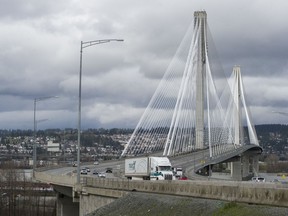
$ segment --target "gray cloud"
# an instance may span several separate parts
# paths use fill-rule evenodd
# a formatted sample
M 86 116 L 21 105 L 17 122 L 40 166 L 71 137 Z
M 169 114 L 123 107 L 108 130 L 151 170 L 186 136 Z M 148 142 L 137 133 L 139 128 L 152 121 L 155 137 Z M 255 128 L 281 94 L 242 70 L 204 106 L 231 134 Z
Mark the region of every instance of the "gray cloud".
M 39 118 L 50 119 L 40 124 L 38 128 L 57 127 L 76 127 L 78 92 L 80 41 L 84 41 L 109 38 L 123 38 L 126 42 L 103 44 L 83 49 L 83 102 L 83 127 L 134 127 L 150 99 L 179 45 L 187 29 L 193 20 L 193 11 L 205 9 L 208 15 L 208 21 L 218 55 L 226 74 L 231 74 L 233 65 L 241 65 L 243 79 L 253 118 L 256 123 L 288 123 L 283 116 L 271 114 L 271 110 L 286 111 L 287 103 L 287 75 L 288 57 L 286 37 L 288 31 L 286 10 L 288 2 L 281 0 L 276 3 L 271 0 L 234 2 L 227 0 L 222 0 L 215 2 L 199 0 L 192 1 L 186 0 L 180 2 L 160 0 L 136 1 L 131 0 L 113 1 L 84 1 L 75 1 L 61 0 L 57 1 L 17 0 L 2 0 L 0 11 L 1 46 L 0 59 L 0 128 L 33 128 L 33 99 L 42 96 L 59 95 L 58 99 L 39 102 Z

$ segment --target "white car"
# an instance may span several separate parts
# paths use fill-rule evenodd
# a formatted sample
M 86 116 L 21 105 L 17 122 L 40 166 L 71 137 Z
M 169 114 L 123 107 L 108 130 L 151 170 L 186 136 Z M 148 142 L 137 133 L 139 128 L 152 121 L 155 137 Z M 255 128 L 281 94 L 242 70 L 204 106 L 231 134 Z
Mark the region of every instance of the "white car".
M 106 178 L 106 174 L 103 172 L 99 173 L 98 172 L 98 177 L 102 178 Z
M 80 174 L 85 175 L 89 174 L 88 173 L 86 169 L 81 169 Z
M 92 164 L 97 165 L 99 165 L 99 163 L 100 162 L 96 161 Z

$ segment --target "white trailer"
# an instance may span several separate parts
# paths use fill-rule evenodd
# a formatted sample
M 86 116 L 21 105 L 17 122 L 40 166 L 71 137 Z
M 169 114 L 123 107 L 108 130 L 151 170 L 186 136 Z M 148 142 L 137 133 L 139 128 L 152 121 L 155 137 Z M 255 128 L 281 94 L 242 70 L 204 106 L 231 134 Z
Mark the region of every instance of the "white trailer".
M 133 158 L 125 159 L 125 176 L 129 179 L 154 180 L 172 180 L 173 178 L 173 174 L 171 165 L 170 160 L 166 157 L 141 157 L 139 158 Z

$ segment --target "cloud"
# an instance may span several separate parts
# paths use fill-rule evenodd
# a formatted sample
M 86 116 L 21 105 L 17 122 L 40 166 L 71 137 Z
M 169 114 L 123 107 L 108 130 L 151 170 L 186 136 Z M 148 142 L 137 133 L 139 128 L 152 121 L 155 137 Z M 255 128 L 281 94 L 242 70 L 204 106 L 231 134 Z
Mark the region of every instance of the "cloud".
M 52 119 L 42 123 L 38 127 L 63 127 L 77 117 L 80 52 L 80 40 L 85 41 L 110 38 L 124 38 L 124 43 L 113 42 L 83 49 L 83 79 L 82 87 L 83 127 L 134 127 L 148 103 L 162 77 L 193 18 L 194 11 L 205 9 L 208 15 L 208 23 L 218 55 L 226 74 L 231 74 L 233 65 L 240 65 L 248 100 L 251 107 L 253 119 L 258 123 L 287 123 L 283 117 L 275 115 L 268 118 L 266 114 L 271 110 L 284 111 L 287 106 L 286 87 L 288 59 L 286 37 L 288 31 L 286 10 L 288 2 L 281 0 L 276 3 L 270 0 L 252 1 L 247 0 L 235 2 L 224 0 L 217 1 L 199 0 L 192 1 L 184 0 L 180 2 L 160 0 L 136 1 L 130 0 L 114 1 L 110 0 L 88 1 L 73 0 L 45 1 L 29 0 L 24 2 L 20 0 L 4 1 L 0 9 L 1 48 L 0 62 L 0 128 L 33 128 L 29 122 L 33 116 L 33 98 L 45 96 L 58 95 L 59 99 L 52 101 L 45 101 L 45 108 L 39 102 L 39 118 Z
M 143 113 L 144 109 L 142 108 L 136 108 L 134 107 L 121 104 L 111 104 L 99 103 L 95 103 L 88 111 L 87 109 L 86 116 L 84 117 L 94 119 L 102 125 L 108 127 L 112 124 L 118 127 L 131 128 L 137 127 L 135 123 L 139 120 L 139 116 Z

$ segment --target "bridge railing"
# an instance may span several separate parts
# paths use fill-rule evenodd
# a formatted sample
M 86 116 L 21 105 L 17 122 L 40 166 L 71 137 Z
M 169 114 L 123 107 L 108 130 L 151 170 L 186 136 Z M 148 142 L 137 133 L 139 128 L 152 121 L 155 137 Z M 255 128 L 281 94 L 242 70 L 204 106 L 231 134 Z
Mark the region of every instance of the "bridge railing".
M 210 165 L 215 164 L 240 155 L 244 152 L 250 149 L 254 149 L 255 148 L 259 150 L 259 151 L 263 151 L 260 149 L 262 149 L 261 147 L 253 144 L 248 144 L 250 145 L 245 145 L 238 148 L 231 148 L 224 152 L 220 155 L 217 155 L 213 157 L 210 157 L 206 155 L 201 159 L 202 163 L 200 163 L 196 165 L 195 164 L 193 169 L 192 165 L 189 169 L 189 171 L 197 173 L 196 172 Z M 189 177 L 193 178 L 192 176 Z
M 217 199 L 229 201 L 242 202 L 260 204 L 282 206 L 288 207 L 288 184 L 286 185 L 271 183 L 238 182 L 228 181 L 179 181 L 173 181 L 169 180 L 159 181 L 146 181 L 119 179 L 102 179 L 90 177 L 84 177 L 83 190 L 87 193 L 93 193 L 97 195 L 98 192 L 101 197 L 103 194 L 103 190 L 110 191 L 110 195 L 119 192 L 137 191 L 142 192 L 150 192 L 162 194 L 183 196 L 198 197 L 213 199 Z M 89 188 L 95 188 L 99 190 L 89 190 Z
M 126 190 L 141 189 L 150 191 L 149 187 L 154 184 L 153 189 L 157 184 L 157 188 L 161 188 L 161 185 L 171 185 L 175 186 L 188 185 L 208 185 L 221 186 L 234 187 L 252 188 L 275 189 L 288 189 L 288 184 L 274 183 L 270 182 L 262 183 L 257 183 L 250 181 L 230 181 L 208 180 L 205 181 L 201 180 L 195 180 L 191 181 L 191 180 L 186 181 L 176 180 L 172 180 L 150 181 L 134 180 L 106 178 L 83 177 L 83 186 L 92 187 L 104 188 L 109 189 L 117 189 Z
M 69 175 L 62 176 L 49 174 L 45 172 L 35 172 L 35 179 L 39 181 L 51 184 L 67 186 L 73 187 L 76 183 L 76 176 L 67 176 Z

